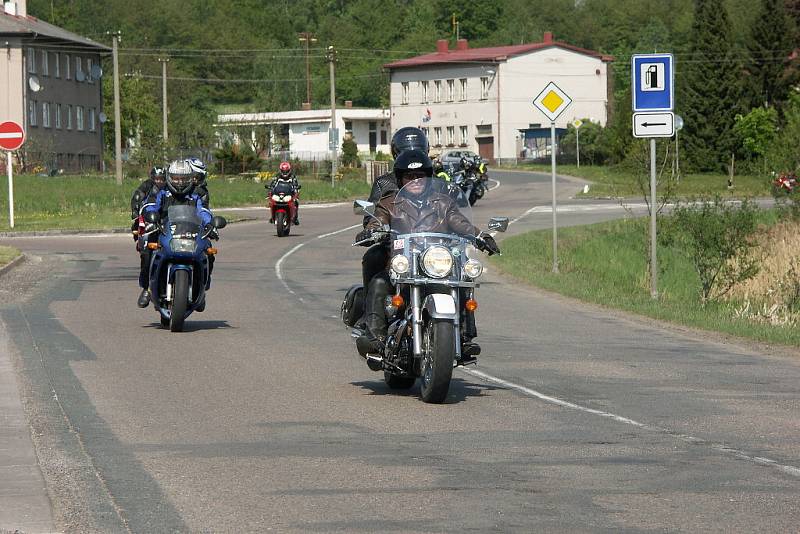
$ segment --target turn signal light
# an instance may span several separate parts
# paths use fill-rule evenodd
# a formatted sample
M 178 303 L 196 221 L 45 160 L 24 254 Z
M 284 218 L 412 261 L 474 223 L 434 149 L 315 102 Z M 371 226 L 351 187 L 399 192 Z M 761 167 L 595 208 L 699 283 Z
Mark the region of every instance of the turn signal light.
M 392 306 L 396 308 L 401 308 L 404 304 L 404 300 L 402 296 L 400 295 L 394 295 L 391 300 Z
M 207 254 L 210 255 L 216 255 L 217 251 L 217 249 L 213 247 L 209 247 L 206 251 Z
M 465 302 L 465 307 L 468 312 L 473 312 L 478 308 L 478 304 L 476 300 L 472 299 L 470 299 Z
M 157 243 L 148 243 L 147 246 L 147 248 L 151 250 L 155 250 L 159 248 L 159 244 Z

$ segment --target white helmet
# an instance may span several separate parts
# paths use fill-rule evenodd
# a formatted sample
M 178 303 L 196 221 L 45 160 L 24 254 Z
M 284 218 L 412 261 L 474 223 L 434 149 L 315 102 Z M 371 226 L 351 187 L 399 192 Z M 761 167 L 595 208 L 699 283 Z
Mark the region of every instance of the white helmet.
M 195 171 L 187 160 L 175 160 L 169 164 L 166 174 L 166 181 L 167 187 L 172 194 L 180 196 L 191 194 L 195 186 Z

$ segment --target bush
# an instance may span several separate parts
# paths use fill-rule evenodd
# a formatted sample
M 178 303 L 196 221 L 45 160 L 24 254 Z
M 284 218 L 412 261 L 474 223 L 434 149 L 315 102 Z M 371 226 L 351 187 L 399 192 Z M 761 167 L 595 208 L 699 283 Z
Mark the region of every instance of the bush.
M 346 138 L 342 144 L 342 151 L 341 162 L 344 167 L 355 167 L 360 165 L 360 161 L 358 155 L 358 146 L 352 138 Z
M 662 219 L 662 228 L 659 234 L 659 240 L 663 245 L 673 247 L 689 258 L 700 279 L 700 297 L 702 303 L 721 298 L 735 285 L 751 278 L 758 273 L 760 260 L 752 254 L 757 244 L 753 238 L 757 223 L 758 206 L 754 203 L 746 200 L 739 206 L 724 201 L 717 195 L 714 200 L 685 204 L 677 204 L 670 217 Z

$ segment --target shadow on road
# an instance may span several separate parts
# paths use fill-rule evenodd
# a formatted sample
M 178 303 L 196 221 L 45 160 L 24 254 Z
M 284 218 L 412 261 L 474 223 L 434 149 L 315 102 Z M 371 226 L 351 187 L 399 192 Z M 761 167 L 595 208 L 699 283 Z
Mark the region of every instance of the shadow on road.
M 214 320 L 204 321 L 192 321 L 188 320 L 184 323 L 183 332 L 188 333 L 197 331 L 234 328 L 236 327 L 230 325 L 227 321 Z M 143 328 L 162 329 L 161 324 L 154 322 L 143 326 Z M 168 330 L 168 328 L 163 328 L 164 330 Z
M 486 392 L 505 389 L 506 388 L 484 384 L 468 382 L 459 378 L 452 378 L 447 399 L 445 404 L 452 404 L 465 401 L 468 397 L 477 397 L 486 396 Z M 399 389 L 392 389 L 381 380 L 375 380 L 373 381 L 367 381 L 351 382 L 352 385 L 360 387 L 364 390 L 369 391 L 368 395 L 392 395 L 400 397 L 413 397 L 419 395 L 419 385 L 418 381 L 413 387 L 405 390 Z

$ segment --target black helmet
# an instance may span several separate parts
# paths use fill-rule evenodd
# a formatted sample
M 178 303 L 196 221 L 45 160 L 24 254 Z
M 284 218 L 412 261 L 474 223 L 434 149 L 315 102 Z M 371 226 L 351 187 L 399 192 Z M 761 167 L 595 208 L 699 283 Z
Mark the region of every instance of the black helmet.
M 159 188 L 163 188 L 166 179 L 165 172 L 164 168 L 159 166 L 154 166 L 150 172 L 150 177 L 153 181 Z
M 391 152 L 393 158 L 397 158 L 399 154 L 405 151 L 415 149 L 420 150 L 426 154 L 429 152 L 429 143 L 423 131 L 415 127 L 405 127 L 396 131 L 391 140 Z
M 195 186 L 195 171 L 187 160 L 177 160 L 169 164 L 166 174 L 167 189 L 174 195 L 181 196 L 190 195 Z
M 402 187 L 402 180 L 403 176 L 409 173 L 413 173 L 422 176 L 431 177 L 433 174 L 433 163 L 426 153 L 418 149 L 411 149 L 403 152 L 398 156 L 394 163 L 394 175 L 398 186 Z

